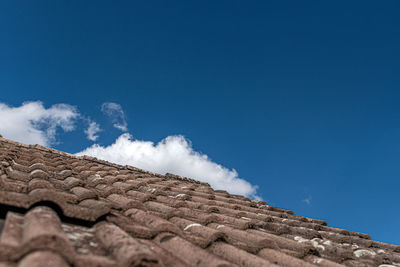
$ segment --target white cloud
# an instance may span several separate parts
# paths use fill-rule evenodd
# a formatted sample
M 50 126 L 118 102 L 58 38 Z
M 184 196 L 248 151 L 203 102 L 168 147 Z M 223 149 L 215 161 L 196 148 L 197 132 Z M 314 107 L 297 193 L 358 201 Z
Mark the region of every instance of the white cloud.
M 147 170 L 162 174 L 169 172 L 179 175 L 196 179 L 210 184 L 213 188 L 225 190 L 235 194 L 245 195 L 256 198 L 256 191 L 257 187 L 238 177 L 238 173 L 234 169 L 230 170 L 212 161 L 208 156 L 195 151 L 192 147 L 190 142 L 182 136 L 169 136 L 156 144 L 152 142 L 146 141 L 134 140 L 130 134 L 122 134 L 113 144 L 103 147 L 97 144 L 95 144 L 79 153 L 77 155 L 87 155 L 124 165 L 130 165 Z
M 118 129 L 124 132 L 125 132 L 129 129 L 127 129 L 127 124 L 124 112 L 122 109 L 121 105 L 111 102 L 106 102 L 102 104 L 101 108 L 102 112 L 110 117 L 113 123 L 113 126 Z
M 309 205 L 311 204 L 311 202 L 312 198 L 313 197 L 309 196 L 301 201 L 305 202 L 308 206 Z
M 97 140 L 99 136 L 96 134 L 101 131 L 100 125 L 93 121 L 90 121 L 89 119 L 89 124 L 88 128 L 84 131 L 87 136 L 88 139 L 92 141 L 96 141 Z
M 256 194 L 257 187 L 239 177 L 237 172 L 212 161 L 207 155 L 195 151 L 190 142 L 182 136 L 169 136 L 157 143 L 132 139 L 131 135 L 124 133 L 112 144 L 104 147 L 95 144 L 79 153 L 121 164 L 125 164 L 162 174 L 171 173 L 196 179 L 210 184 L 212 188 L 226 190 L 234 194 L 245 195 L 254 198 L 259 198 Z M 97 123 L 81 115 L 75 107 L 65 104 L 56 104 L 46 109 L 41 102 L 26 102 L 17 108 L 0 102 L 0 133 L 5 137 L 28 144 L 40 144 L 48 147 L 56 141 L 56 133 L 59 128 L 65 131 L 71 131 L 75 129 L 75 123 L 77 119 L 86 121 L 89 125 L 85 132 L 89 140 L 96 141 L 98 137 L 97 133 L 102 130 Z M 127 125 L 124 113 L 120 105 L 113 103 L 104 103 L 101 110 L 112 118 L 115 127 L 123 131 L 127 131 Z
M 40 144 L 46 146 L 48 146 L 55 141 L 56 131 L 58 127 L 65 131 L 73 131 L 75 126 L 74 123 L 79 114 L 75 107 L 65 104 L 56 104 L 47 109 L 43 105 L 39 100 L 35 102 L 25 102 L 19 107 L 11 107 L 4 103 L 0 103 L 0 133 L 5 137 L 28 144 Z

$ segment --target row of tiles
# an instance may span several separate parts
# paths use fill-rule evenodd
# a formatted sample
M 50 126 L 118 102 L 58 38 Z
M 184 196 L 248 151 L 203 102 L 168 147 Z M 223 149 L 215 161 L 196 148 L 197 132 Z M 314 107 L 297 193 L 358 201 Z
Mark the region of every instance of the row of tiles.
M 120 212 L 113 212 L 113 216 L 108 216 L 107 220 L 114 223 L 135 237 L 140 238 L 152 239 L 161 233 L 171 233 L 189 242 L 198 247 L 205 249 L 219 240 L 226 242 L 231 246 L 247 253 L 256 254 L 267 249 L 278 250 L 291 256 L 301 258 L 307 257 L 314 254 L 318 255 L 336 262 L 350 262 L 354 261 L 366 263 L 373 263 L 372 265 L 383 263 L 390 263 L 399 262 L 399 258 L 398 254 L 374 248 L 362 249 L 366 246 L 358 246 L 354 243 L 350 246 L 351 243 L 344 244 L 332 242 L 331 234 L 327 233 L 327 239 L 321 239 L 315 238 L 311 240 L 299 236 L 285 235 L 280 236 L 270 232 L 252 229 L 241 229 L 230 227 L 230 221 L 219 221 L 219 223 L 209 223 L 205 225 L 199 223 L 198 218 L 189 216 L 184 218 L 174 216 L 166 220 L 161 213 L 155 211 L 147 212 L 139 209 L 131 208 L 121 215 Z
M 62 223 L 55 212 L 46 207 L 37 207 L 24 215 L 9 212 L 0 238 L 0 261 L 10 264 L 21 261 L 28 262 L 35 257 L 29 255 L 38 251 L 45 252 L 49 250 L 59 256 L 55 257 L 63 260 L 61 266 L 68 266 L 72 264 L 76 266 L 203 266 L 276 266 L 313 266 L 313 264 L 321 266 L 339 266 L 338 264 L 311 254 L 307 253 L 300 259 L 296 258 L 277 246 L 277 238 L 269 236 L 270 244 L 265 248 L 253 253 L 231 242 L 235 234 L 225 238 L 221 236 L 205 247 L 197 246 L 188 241 L 190 235 L 196 236 L 210 234 L 203 233 L 200 225 L 190 224 L 185 226 L 186 238 L 169 232 L 162 232 L 152 239 L 143 239 L 133 236 L 124 230 L 122 221 L 115 224 L 110 223 L 119 219 L 110 220 L 97 224 L 91 228 Z M 371 255 L 361 260 L 348 259 L 342 263 L 348 266 L 375 266 L 387 264 L 383 259 L 378 260 Z M 247 239 L 253 239 L 253 242 L 259 242 L 260 238 L 250 235 Z M 359 254 L 365 254 L 365 250 L 355 250 Z M 243 236 L 233 242 L 243 241 Z M 177 225 L 186 225 L 181 220 Z M 222 230 L 228 235 L 231 230 Z M 219 224 L 215 228 L 224 229 Z M 41 266 L 32 264 L 26 266 Z
M 284 266 L 312 266 L 312 264 L 284 254 L 277 247 L 261 249 L 256 256 L 221 240 L 216 240 L 204 249 L 195 245 L 178 235 L 165 232 L 158 234 L 155 238 L 147 240 L 133 237 L 114 223 L 106 222 L 98 223 L 94 227 L 89 228 L 61 223 L 55 212 L 46 207 L 37 207 L 28 212 L 25 216 L 9 212 L 0 239 L 0 262 L 11 264 L 21 261 L 29 262 L 36 258 L 40 258 L 38 254 L 34 257 L 30 254 L 39 251 L 45 252 L 51 249 L 52 253 L 47 256 L 58 260 L 60 266 L 68 266 L 72 264 L 76 266 L 233 266 L 237 265 L 244 266 L 276 266 L 276 264 Z M 336 264 L 309 254 L 308 260 L 313 262 L 326 263 L 322 266 L 339 266 Z M 196 228 L 199 226 L 192 226 L 188 228 Z M 31 263 L 29 266 L 39 266 Z
M 179 187 L 175 188 L 173 186 L 177 185 L 175 180 L 175 184 L 168 180 L 166 185 L 163 180 L 159 178 L 154 178 L 148 177 L 148 180 L 144 177 L 135 180 L 142 180 L 141 183 L 144 183 L 140 186 L 145 192 L 135 191 L 125 185 L 132 186 L 125 182 L 122 177 L 118 178 L 121 181 L 111 180 L 113 187 L 118 187 L 116 186 L 122 187 L 124 193 L 131 192 L 131 193 L 123 195 L 133 195 L 136 199 L 140 199 L 139 195 L 144 193 L 145 195 L 146 190 L 154 190 L 152 195 L 156 195 L 156 197 L 152 196 L 152 198 L 156 198 L 158 202 L 150 201 L 145 202 L 147 208 L 155 212 L 159 212 L 160 217 L 167 216 L 167 218 L 172 217 L 165 215 L 165 211 L 172 208 L 174 210 L 184 209 L 183 207 L 177 208 L 180 204 L 173 204 L 168 197 L 171 197 L 171 195 L 166 196 L 161 194 L 154 194 L 157 189 L 160 193 L 164 192 L 168 189 L 170 190 L 169 192 L 173 194 L 172 197 L 177 197 L 175 196 L 181 195 L 181 203 L 190 203 L 189 208 L 187 212 L 193 214 L 193 210 L 199 209 L 198 203 L 202 203 L 200 205 L 204 210 L 201 212 L 197 211 L 197 215 L 196 213 L 195 216 L 186 216 L 186 218 L 198 220 L 199 217 L 207 217 L 207 214 L 214 211 L 214 212 L 223 210 L 224 213 L 228 213 L 234 217 L 239 217 L 239 215 L 246 215 L 242 212 L 247 212 L 247 217 L 242 216 L 242 219 L 236 219 L 232 226 L 241 229 L 247 229 L 251 224 L 246 220 L 249 220 L 252 215 L 256 215 L 257 218 L 251 218 L 253 220 L 257 219 L 264 223 L 266 218 L 258 218 L 265 213 L 257 214 L 256 212 L 260 213 L 260 208 L 254 208 L 254 202 L 246 201 L 245 198 L 237 198 L 233 197 L 236 201 L 232 201 L 232 197 L 222 191 L 221 194 L 216 193 L 211 190 L 206 190 L 202 187 L 197 184 L 196 183 L 194 187 L 192 183 L 188 186 L 190 190 L 189 191 L 185 190 L 187 196 L 190 196 L 190 200 L 186 197 L 182 196 L 182 191 L 179 191 Z M 283 228 L 279 226 L 279 223 L 286 222 L 291 228 L 286 227 L 286 229 L 294 229 L 293 223 L 298 225 L 300 223 L 305 224 L 309 224 L 310 228 L 314 228 L 318 227 L 319 232 L 326 232 L 327 235 L 338 235 L 340 236 L 335 240 L 341 242 L 349 241 L 353 241 L 347 237 L 350 235 L 357 236 L 357 238 L 364 241 L 369 236 L 364 236 L 357 233 L 350 233 L 346 231 L 332 228 L 327 228 L 324 230 L 329 230 L 329 232 L 325 231 L 321 231 L 321 227 L 325 227 L 324 225 L 325 223 L 314 219 L 314 223 L 311 223 L 313 220 L 306 219 L 301 217 L 297 217 L 293 215 L 289 212 L 285 212 L 284 210 L 275 209 L 279 211 L 274 213 L 276 214 L 272 214 L 267 221 L 272 219 L 275 220 L 279 219 L 282 220 L 278 223 L 271 223 L 267 224 L 267 229 L 271 232 L 278 234 L 284 235 L 289 238 L 294 238 L 301 243 L 311 241 L 308 243 L 314 244 L 315 247 L 321 246 L 319 248 L 324 246 L 320 245 L 315 246 L 316 240 L 309 240 L 304 237 L 312 237 L 317 232 L 303 231 L 299 231 L 304 233 L 300 236 L 292 236 L 293 232 L 285 232 L 285 227 Z M 42 158 L 41 162 L 37 162 L 33 163 L 31 160 L 31 165 L 28 166 L 20 164 L 20 162 L 25 162 L 30 162 L 19 158 L 20 161 L 18 164 L 14 160 L 11 164 L 15 167 L 20 168 L 20 171 L 27 171 L 39 173 L 38 169 L 42 170 L 46 175 L 41 177 L 42 178 L 36 177 L 35 178 L 44 180 L 51 179 L 48 172 L 49 172 L 48 168 L 44 168 L 45 164 L 44 163 L 49 165 L 60 166 L 59 162 L 64 162 L 60 159 L 49 157 L 44 157 L 41 153 Z M 120 203 L 120 209 L 123 205 L 128 203 L 121 193 L 119 194 L 115 194 L 109 195 L 111 202 Z M 93 170 L 89 171 L 89 173 L 82 168 L 82 172 L 85 172 L 86 179 L 95 172 L 103 171 L 104 173 L 104 168 L 97 166 L 90 166 Z M 62 164 L 63 167 L 56 170 L 50 170 L 50 172 L 60 172 L 65 171 L 62 169 L 69 165 L 67 164 Z M 365 243 L 365 242 L 360 245 L 363 247 L 367 246 L 376 245 L 376 243 Z M 239 204 L 243 204 L 243 201 L 250 205 L 240 207 L 237 202 L 239 202 Z M 210 193 L 215 193 L 212 195 L 203 193 L 203 191 Z M 369 256 L 367 251 L 362 253 L 366 254 L 362 256 Z M 111 176 L 111 179 L 116 176 L 117 176 L 122 174 L 114 174 L 114 176 Z M 334 230 L 340 233 L 340 234 L 332 233 L 333 229 Z M 302 229 L 307 227 L 301 226 L 296 228 Z M 40 158 L 36 154 L 33 159 Z M 228 221 L 228 223 L 233 220 L 231 217 Z M 93 186 L 97 186 L 102 183 L 98 183 Z M 146 185 L 152 185 L 152 188 L 150 188 Z M 131 207 L 133 207 L 128 205 L 124 209 Z M 82 165 L 81 161 L 80 163 L 75 166 Z M 286 219 L 291 216 L 295 218 Z M 44 160 L 44 159 L 51 160 L 46 162 Z M 92 179 L 95 180 L 105 180 L 103 179 Z M 168 204 L 174 207 L 163 205 Z M 222 198 L 222 202 L 221 199 L 214 200 L 217 198 Z M 271 215 L 271 211 L 269 209 L 269 215 Z M 208 218 L 213 215 L 208 214 Z M 197 191 L 198 187 L 202 190 Z M 177 223 L 176 220 L 179 220 L 172 218 L 176 221 L 174 223 Z M 135 189 L 139 189 L 136 185 Z M 74 191 L 78 191 L 75 187 Z M 265 212 L 264 208 L 261 212 Z M 232 202 L 237 203 L 232 205 Z M 221 222 L 221 219 L 216 221 Z M 391 249 L 390 244 L 388 249 Z M 162 184 L 156 184 L 160 182 Z M 160 213 L 164 211 L 164 214 Z M 377 247 L 383 247 L 381 245 Z M 68 178 L 63 177 L 67 180 Z M 99 178 L 98 176 L 94 178 Z M 229 218 L 228 216 L 224 218 Z M 254 234 L 259 234 L 258 232 Z M 367 242 L 372 242 L 371 240 Z M 357 254 L 362 254 L 361 252 Z M 378 256 L 374 258 L 379 258 Z M 110 184 L 110 181 L 107 183 Z M 236 208 L 239 207 L 239 210 Z M 205 210 L 207 213 L 204 213 Z M 175 193 L 179 193 L 178 195 Z M 343 236 L 339 235 L 343 234 Z M 119 207 L 118 206 L 113 207 Z M 374 261 L 377 262 L 377 260 Z
M 41 171 L 40 169 L 33 169 L 30 173 L 29 181 L 22 182 L 29 174 L 11 168 L 22 165 L 12 164 L 13 166 L 7 168 L 8 177 L 13 178 L 13 182 L 2 178 L 3 187 L 7 187 L 8 191 L 26 192 L 40 188 L 56 188 L 66 191 L 70 190 L 77 195 L 78 199 L 88 198 L 107 197 L 111 194 L 132 195 L 140 199 L 144 199 L 150 195 L 145 192 L 153 191 L 153 195 L 158 195 L 162 194 L 175 197 L 178 195 L 185 194 L 194 201 L 198 201 L 210 205 L 214 205 L 224 207 L 235 210 L 243 210 L 255 213 L 265 213 L 272 214 L 276 211 L 286 213 L 278 216 L 289 217 L 288 214 L 292 214 L 292 212 L 264 205 L 260 205 L 256 202 L 252 201 L 242 201 L 235 199 L 228 195 L 221 196 L 209 187 L 199 186 L 193 186 L 193 184 L 181 183 L 177 181 L 165 181 L 165 179 L 154 177 L 143 178 L 138 175 L 125 175 L 125 180 L 119 175 L 102 177 L 99 173 L 94 173 L 85 179 L 73 177 L 68 175 L 69 170 L 62 170 L 61 173 L 67 174 L 59 179 L 49 178 L 49 174 Z M 326 226 L 326 223 L 322 221 L 292 216 L 305 221 L 312 221 Z M 37 164 L 22 167 L 32 169 Z M 85 190 L 84 187 L 94 189 L 94 191 Z M 141 192 L 137 191 L 139 186 Z
M 334 232 L 345 236 L 340 238 L 344 240 L 349 240 L 349 236 L 353 236 L 357 237 L 355 243 L 363 243 L 367 242 L 368 237 L 355 233 L 351 233 L 344 230 L 332 228 L 319 224 L 284 218 L 282 219 L 283 214 L 275 213 L 268 211 L 268 215 L 260 213 L 250 212 L 255 209 L 250 207 L 250 211 L 237 210 L 224 207 L 231 204 L 221 203 L 219 207 L 215 201 L 199 198 L 194 201 L 176 199 L 177 197 L 182 198 L 187 195 L 181 194 L 167 197 L 162 195 L 155 196 L 151 193 L 145 198 L 137 197 L 144 194 L 143 192 L 130 190 L 127 194 L 131 198 L 116 194 L 111 194 L 106 198 L 113 208 L 124 210 L 134 207 L 147 209 L 159 212 L 165 217 L 181 216 L 202 218 L 202 223 L 228 221 L 237 228 L 242 229 L 252 228 L 256 225 L 270 231 L 279 234 L 296 234 L 309 238 L 321 237 L 317 230 L 324 232 Z M 78 205 L 88 207 L 90 211 L 99 211 L 104 210 L 104 214 L 110 211 L 105 203 L 101 205 L 96 201 L 89 199 L 85 199 L 85 195 L 89 196 L 94 194 L 93 192 L 81 187 L 75 187 L 71 189 L 74 192 L 84 192 L 82 193 L 77 193 L 81 201 Z M 36 189 L 28 194 L 30 201 L 22 207 L 28 208 L 34 201 L 41 200 L 46 196 L 46 200 L 51 200 L 57 203 L 53 198 L 48 198 L 53 195 L 57 195 L 56 191 L 41 189 Z M 22 194 L 21 196 L 4 191 L 3 196 L 12 195 L 7 199 L 17 199 L 21 202 L 24 198 Z M 137 199 L 147 200 L 143 206 Z M 62 199 L 72 199 L 72 197 L 67 197 L 61 193 Z M 69 215 L 68 209 L 63 207 L 65 214 Z M 285 217 L 294 216 L 285 214 Z M 80 208 L 78 213 L 83 213 Z M 150 199 L 157 200 L 152 202 Z M 214 204 L 213 206 L 208 204 Z
M 106 202 L 97 201 L 99 197 L 113 204 L 113 207 L 123 209 L 142 206 L 136 201 L 145 202 L 147 206 L 154 207 L 161 206 L 157 209 L 161 209 L 167 213 L 176 214 L 176 208 L 185 207 L 195 209 L 202 209 L 203 212 L 211 213 L 216 212 L 238 218 L 250 218 L 257 224 L 257 220 L 262 221 L 265 226 L 280 234 L 287 233 L 290 228 L 298 227 L 303 228 L 310 228 L 306 237 L 318 237 L 315 230 L 334 232 L 349 236 L 355 236 L 365 239 L 369 239 L 368 235 L 349 232 L 345 230 L 327 227 L 325 222 L 296 216 L 289 213 L 276 212 L 268 210 L 230 203 L 229 198 L 217 197 L 221 199 L 214 200 L 216 196 L 201 192 L 186 190 L 186 186 L 180 187 L 171 187 L 177 184 L 185 185 L 176 181 L 163 181 L 159 178 L 141 178 L 133 179 L 123 182 L 112 180 L 111 182 L 104 178 L 94 178 L 103 181 L 108 181 L 111 185 L 102 183 L 90 184 L 93 180 L 89 178 L 89 189 L 81 186 L 77 184 L 69 190 L 71 194 L 67 194 L 63 192 L 57 193 L 62 195 L 62 199 L 66 200 L 70 203 L 77 203 L 78 200 L 81 206 L 87 206 L 91 205 L 90 208 L 97 206 L 97 210 L 103 210 L 104 214 L 108 212 Z M 56 191 L 48 191 L 50 182 L 46 179 L 35 178 L 34 183 L 36 186 L 33 190 L 29 192 L 30 199 L 37 201 L 39 195 L 51 195 L 51 193 Z M 0 180 L 5 191 L 11 191 L 16 188 L 19 189 L 24 187 L 14 185 L 15 181 L 7 181 L 6 175 L 1 175 Z M 63 179 L 70 186 L 73 178 L 78 183 L 84 182 L 72 177 Z M 251 223 L 241 219 L 243 225 L 248 225 Z M 8 171 L 9 177 L 15 177 L 12 171 Z M 24 207 L 31 205 L 33 203 L 27 203 Z M 211 217 L 202 214 L 204 218 Z M 160 182 L 157 184 L 152 184 L 155 182 Z M 24 190 L 18 190 L 19 193 Z

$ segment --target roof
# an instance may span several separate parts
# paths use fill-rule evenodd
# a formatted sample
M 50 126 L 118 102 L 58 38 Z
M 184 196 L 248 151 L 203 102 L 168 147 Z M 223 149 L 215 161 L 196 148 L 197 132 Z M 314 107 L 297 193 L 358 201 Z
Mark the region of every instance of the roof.
M 79 157 L 37 145 L 25 145 L 0 137 L 0 267 L 15 266 L 190 266 L 343 266 L 400 266 L 400 246 L 372 241 L 368 235 L 331 227 L 324 221 L 295 215 L 292 211 L 270 206 L 265 203 L 219 190 L 214 190 L 207 184 L 171 174 L 161 175 L 128 166 L 123 166 L 85 156 Z

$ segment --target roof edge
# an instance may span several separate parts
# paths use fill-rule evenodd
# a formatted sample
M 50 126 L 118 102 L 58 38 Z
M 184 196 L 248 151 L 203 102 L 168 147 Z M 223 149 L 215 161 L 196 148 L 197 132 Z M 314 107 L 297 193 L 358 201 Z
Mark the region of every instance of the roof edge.
M 77 159 L 81 159 L 102 164 L 120 169 L 124 169 L 131 170 L 158 177 L 167 179 L 171 179 L 184 181 L 192 183 L 199 184 L 204 186 L 211 187 L 209 183 L 199 181 L 195 179 L 174 174 L 170 173 L 167 173 L 164 175 L 157 173 L 138 168 L 130 165 L 122 165 L 114 163 L 94 157 L 85 155 L 81 156 L 77 156 L 73 154 L 61 151 L 40 145 L 39 144 L 29 145 L 6 138 L 5 138 L 0 135 L 0 141 L 23 147 L 32 149 L 32 148 L 40 151 L 53 153 L 73 158 Z

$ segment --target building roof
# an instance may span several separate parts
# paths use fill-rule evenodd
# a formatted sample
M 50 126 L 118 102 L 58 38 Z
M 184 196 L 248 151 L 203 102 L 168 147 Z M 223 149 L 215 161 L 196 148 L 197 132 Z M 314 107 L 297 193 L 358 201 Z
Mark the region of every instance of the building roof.
M 123 166 L 85 156 L 79 157 L 37 145 L 25 145 L 0 137 L 0 267 L 17 266 L 170 266 L 348 266 L 400 266 L 400 246 L 372 241 L 368 235 L 331 227 L 324 221 L 295 215 L 292 211 L 270 206 L 265 203 L 219 190 L 214 190 L 207 184 L 171 174 L 161 175 L 128 166 Z

